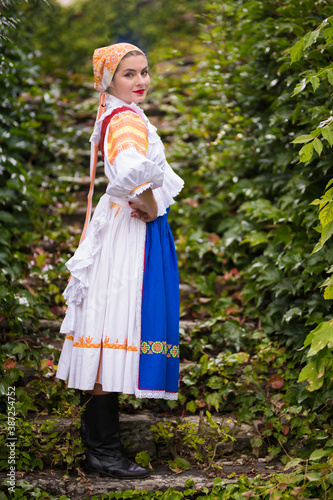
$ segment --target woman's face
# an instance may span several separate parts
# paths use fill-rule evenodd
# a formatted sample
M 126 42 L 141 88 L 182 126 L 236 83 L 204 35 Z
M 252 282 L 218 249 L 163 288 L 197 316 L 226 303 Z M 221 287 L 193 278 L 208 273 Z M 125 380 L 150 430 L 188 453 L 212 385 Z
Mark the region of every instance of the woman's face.
M 146 57 L 143 55 L 128 55 L 121 61 L 113 78 L 109 89 L 109 93 L 129 104 L 133 102 L 137 104 L 144 101 L 150 84 L 150 78 L 148 70 L 148 63 Z

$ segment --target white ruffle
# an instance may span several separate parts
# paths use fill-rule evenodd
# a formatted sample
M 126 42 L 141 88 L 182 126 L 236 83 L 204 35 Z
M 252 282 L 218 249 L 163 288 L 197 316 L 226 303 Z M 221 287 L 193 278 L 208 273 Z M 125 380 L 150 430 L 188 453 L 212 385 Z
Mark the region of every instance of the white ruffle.
M 173 197 L 177 196 L 182 189 L 184 185 L 184 181 L 176 174 L 166 162 L 166 168 L 164 174 L 164 178 L 162 187 L 154 190 L 154 195 L 158 205 L 158 216 L 163 216 L 166 212 L 168 207 L 172 205 L 175 201 Z
M 93 263 L 95 255 L 100 251 L 102 243 L 101 232 L 109 220 L 110 204 L 110 197 L 104 194 L 97 206 L 92 220 L 88 228 L 85 240 L 80 244 L 72 258 L 65 264 L 71 274 L 69 283 L 63 293 L 65 299 L 68 307 L 64 321 L 62 323 L 60 333 L 67 333 L 75 330 L 75 307 L 81 303 L 86 294 L 89 284 L 87 269 Z

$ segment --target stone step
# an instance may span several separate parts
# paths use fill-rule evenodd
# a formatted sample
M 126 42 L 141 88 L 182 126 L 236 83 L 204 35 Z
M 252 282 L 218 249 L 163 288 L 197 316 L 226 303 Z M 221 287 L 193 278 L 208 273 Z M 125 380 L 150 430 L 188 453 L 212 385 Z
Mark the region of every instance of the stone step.
M 79 476 L 73 472 L 70 477 L 64 476 L 64 470 L 58 467 L 48 470 L 31 472 L 20 475 L 22 480 L 31 485 L 42 488 L 50 494 L 57 495 L 66 495 L 72 499 L 77 499 L 89 494 L 89 499 L 93 495 L 98 496 L 112 492 L 119 492 L 128 490 L 165 491 L 171 487 L 179 492 L 187 488 L 186 481 L 191 480 L 195 483 L 190 487 L 199 490 L 204 487 L 212 489 L 214 477 L 221 477 L 225 484 L 235 483 L 239 475 L 246 475 L 249 479 L 260 473 L 264 477 L 283 470 L 282 464 L 277 460 L 273 460 L 269 457 L 257 458 L 251 454 L 250 440 L 256 431 L 254 426 L 236 422 L 227 415 L 212 415 L 214 422 L 218 424 L 220 428 L 227 427 L 236 440 L 230 448 L 230 442 L 221 440 L 221 446 L 216 448 L 213 462 L 208 466 L 193 465 L 189 471 L 172 471 L 169 465 L 172 456 L 170 451 L 166 445 L 156 444 L 153 433 L 150 429 L 151 425 L 170 420 L 195 424 L 195 429 L 199 429 L 199 416 L 177 417 L 160 415 L 148 411 L 144 411 L 133 415 L 125 414 L 120 414 L 120 427 L 124 454 L 133 459 L 138 452 L 146 450 L 152 459 L 151 464 L 154 469 L 149 477 L 145 479 L 120 480 L 111 478 L 103 478 L 87 476 L 81 472 Z M 73 432 L 78 434 L 78 430 L 73 430 L 73 425 L 70 419 L 55 420 L 55 426 L 49 432 L 62 432 L 69 429 Z M 7 477 L 3 471 L 0 475 L 1 482 Z M 210 427 L 204 435 L 209 437 Z M 177 435 L 172 441 L 177 441 Z
M 62 213 L 61 217 L 63 224 L 67 226 L 76 225 L 83 227 L 86 215 L 87 205 L 87 200 L 85 196 L 84 199 L 76 206 L 72 212 Z M 105 191 L 106 184 L 100 183 L 98 190 L 95 190 L 96 193 L 104 193 Z M 91 214 L 92 217 L 97 203 L 93 203 Z M 85 186 L 84 190 L 88 195 L 89 186 Z
M 83 226 L 85 219 L 87 207 L 86 204 L 86 198 L 79 204 L 78 204 L 72 212 L 64 213 L 61 215 L 62 221 L 64 225 L 78 225 Z M 96 207 L 96 203 L 94 203 L 92 209 L 91 216 L 93 215 L 95 207 Z M 101 184 L 102 188 L 99 192 L 104 192 L 105 190 L 105 185 Z M 87 194 L 88 192 L 88 186 L 87 188 Z
M 90 185 L 90 176 L 63 176 L 59 178 L 59 181 L 66 182 L 68 185 L 71 191 L 75 190 L 76 191 L 80 191 L 82 190 L 88 193 Z M 104 191 L 108 183 L 107 179 L 102 172 L 97 172 L 94 184 L 94 192 L 99 192 Z
M 39 325 L 38 332 L 43 333 L 49 331 L 51 335 L 58 334 L 60 330 L 62 320 L 61 318 L 52 320 L 48 319 L 39 319 Z M 186 319 L 180 319 L 179 325 L 179 329 L 183 334 L 187 334 L 192 332 L 194 328 L 198 325 L 198 321 L 194 320 Z M 180 283 L 179 288 L 181 301 L 186 299 L 190 294 L 196 293 L 196 289 L 189 285 L 185 283 Z M 24 322 L 24 328 L 30 331 L 35 331 L 36 327 L 29 322 Z M 7 329 L 9 328 L 9 324 L 7 321 L 3 320 L 1 324 L 2 328 Z M 47 249 L 51 248 L 49 243 Z
M 169 460 L 175 452 L 181 453 L 183 445 L 182 436 L 186 433 L 188 439 L 193 435 L 194 440 L 199 434 L 199 438 L 213 439 L 216 459 L 234 454 L 242 454 L 247 457 L 252 455 L 251 439 L 256 433 L 255 425 L 235 421 L 230 415 L 213 414 L 212 419 L 217 429 L 213 429 L 205 415 L 201 417 L 197 415 L 178 417 L 171 413 L 167 416 L 168 408 L 164 401 L 166 413 L 161 414 L 148 410 L 139 411 L 134 414 L 120 413 L 120 430 L 122 446 L 125 454 L 130 458 L 134 458 L 138 452 L 146 451 L 153 460 Z M 33 421 L 41 425 L 44 421 L 54 422 L 50 432 L 64 433 L 69 431 L 73 434 L 73 419 L 48 416 Z M 168 424 L 170 422 L 175 425 L 169 428 L 176 432 L 172 440 L 172 450 L 164 440 L 155 441 L 154 432 L 151 428 L 152 425 Z
M 80 226 L 82 231 L 86 215 L 87 210 L 86 203 L 76 207 L 71 213 L 65 213 L 61 215 L 62 223 L 67 226 Z M 94 209 L 94 207 L 93 207 L 91 215 L 93 215 Z
M 212 489 L 215 476 L 222 478 L 224 485 L 236 483 L 239 476 L 247 476 L 249 480 L 259 474 L 263 480 L 272 474 L 282 472 L 284 468 L 279 461 L 269 462 L 264 459 L 247 459 L 243 457 L 232 460 L 219 460 L 218 465 L 218 471 L 213 468 L 205 471 L 198 469 L 193 469 L 179 473 L 172 472 L 168 464 L 159 464 L 151 463 L 154 469 L 148 478 L 142 479 L 118 480 L 120 479 L 94 477 L 83 474 L 78 475 L 73 473 L 68 477 L 64 475 L 64 470 L 55 468 L 25 473 L 16 472 L 16 480 L 32 486 L 41 488 L 49 494 L 56 496 L 65 495 L 72 500 L 87 499 L 94 495 L 99 499 L 103 494 L 107 495 L 112 492 L 123 492 L 129 490 L 146 491 L 150 492 L 167 490 L 171 487 L 177 491 L 184 491 L 188 487 L 185 483 L 189 480 L 194 483 L 189 487 L 199 492 L 203 488 Z M 7 473 L 2 471 L 0 477 L 1 484 L 7 477 Z M 144 498 L 140 496 L 134 498 Z
M 145 413 L 125 414 L 120 414 L 120 422 L 122 442 L 128 456 L 133 458 L 139 451 L 147 451 L 150 456 L 154 459 L 170 458 L 170 451 L 165 443 L 155 443 L 154 434 L 150 426 L 170 421 L 175 423 L 188 424 L 193 424 L 193 434 L 200 432 L 201 437 L 207 437 L 212 431 L 205 416 L 201 417 L 194 415 L 192 416 L 176 417 L 171 414 L 167 416 L 154 415 L 152 412 L 146 411 Z M 219 429 L 229 429 L 228 433 L 236 440 L 227 439 L 227 436 L 223 442 L 223 437 L 227 435 L 225 432 L 221 430 L 221 439 L 216 448 L 216 457 L 220 457 L 232 453 L 239 452 L 251 454 L 252 452 L 250 441 L 256 432 L 254 426 L 244 423 L 239 423 L 227 415 L 221 415 L 217 414 L 212 416 L 214 423 L 217 424 Z M 173 440 L 173 446 L 177 445 L 177 436 Z
M 180 474 L 176 474 L 172 472 L 166 467 L 156 469 L 148 478 L 142 479 L 134 479 L 122 480 L 111 478 L 106 478 L 94 477 L 83 475 L 75 475 L 68 477 L 64 475 L 64 471 L 58 470 L 54 468 L 42 471 L 30 472 L 26 474 L 16 473 L 16 481 L 20 478 L 20 482 L 37 487 L 58 498 L 63 495 L 73 500 L 84 499 L 88 500 L 94 496 L 100 499 L 103 494 L 107 495 L 112 492 L 123 492 L 128 490 L 165 491 L 171 487 L 178 491 L 182 491 L 186 488 L 185 484 L 187 480 L 194 479 L 194 488 L 199 489 L 204 487 L 211 488 L 213 485 L 213 479 L 208 477 L 203 473 L 199 471 L 186 471 Z M 0 472 L 0 478 L 1 484 L 7 477 L 6 472 Z M 226 484 L 236 482 L 236 479 L 226 479 Z M 142 498 L 137 496 L 132 498 Z

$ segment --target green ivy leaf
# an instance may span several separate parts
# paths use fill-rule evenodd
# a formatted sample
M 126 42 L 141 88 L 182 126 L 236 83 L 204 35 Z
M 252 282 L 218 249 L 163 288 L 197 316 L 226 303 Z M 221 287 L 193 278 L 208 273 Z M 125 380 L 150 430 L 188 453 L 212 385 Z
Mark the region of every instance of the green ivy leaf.
M 285 465 L 285 469 L 287 470 L 295 467 L 304 461 L 300 458 L 296 458 L 291 460 Z
M 328 184 L 325 189 L 324 195 L 322 197 L 322 201 L 332 201 L 333 199 L 333 188 L 328 189 L 329 184 Z
M 218 392 L 214 392 L 214 393 L 207 394 L 205 395 L 205 399 L 208 405 L 214 407 L 216 411 L 219 411 L 220 400 L 220 396 Z
M 186 405 L 186 410 L 187 410 L 194 414 L 196 411 L 198 407 L 196 402 L 192 400 L 192 401 L 187 402 Z
M 332 222 L 328 222 L 325 226 L 322 227 L 322 231 L 321 240 L 323 244 L 333 235 L 333 221 L 330 221 Z
M 320 84 L 320 79 L 316 76 L 314 76 L 309 79 L 311 80 L 309 80 L 313 88 L 314 93 L 315 92 L 319 86 Z
M 318 379 L 317 376 L 318 374 L 317 365 L 316 361 L 312 361 L 305 366 L 300 373 L 298 380 L 298 382 L 307 381 L 308 381 L 309 385 L 307 386 L 307 390 L 311 392 L 317 390 L 321 388 L 323 384 L 323 378 Z
M 320 239 L 312 251 L 313 254 L 319 252 L 323 247 L 325 243 L 321 238 Z
M 323 32 L 323 34 L 326 40 L 326 44 L 328 44 L 332 43 L 333 39 L 333 28 L 331 27 L 326 29 Z M 330 22 L 332 21 L 331 19 Z
M 309 81 L 305 80 L 304 81 L 296 85 L 294 90 L 292 94 L 292 97 L 298 94 L 303 91 L 306 87 L 308 82 Z
M 255 232 L 254 230 L 254 232 L 247 234 L 245 238 L 242 240 L 241 244 L 248 243 L 249 243 L 251 247 L 266 243 L 269 239 L 269 237 L 268 233 L 262 232 Z
M 320 139 L 316 138 L 315 138 L 313 142 L 314 148 L 318 154 L 320 156 L 323 149 L 323 145 Z
M 331 277 L 327 278 L 321 286 L 322 287 L 327 287 L 333 285 L 333 276 L 329 276 Z M 327 272 L 329 272 L 327 273 L 333 272 L 331 267 Z
M 329 70 L 327 72 L 327 77 L 330 84 L 333 85 L 333 69 Z
M 320 210 L 319 215 L 319 219 L 323 228 L 325 226 L 329 223 L 333 221 L 333 201 L 328 202 L 330 203 L 326 203 L 326 205 Z
M 331 448 L 330 450 L 318 449 L 311 453 L 310 457 L 308 458 L 311 460 L 318 460 L 331 454 L 333 450 Z
M 333 345 L 333 320 L 328 321 L 320 323 L 317 328 L 313 332 L 313 336 L 310 349 L 307 356 L 309 357 L 314 355 L 327 346 Z
M 290 142 L 293 144 L 300 144 L 307 143 L 313 140 L 313 136 L 309 134 L 305 134 L 307 135 L 302 135 L 296 138 L 292 141 Z
M 241 365 L 248 362 L 249 356 L 249 354 L 244 352 L 239 352 L 237 353 L 233 353 L 231 354 L 226 357 L 226 361 L 229 363 L 234 363 L 240 365 Z
M 214 375 L 209 378 L 206 385 L 214 390 L 217 390 L 221 388 L 224 384 L 223 380 L 220 376 Z
M 333 285 L 330 285 L 326 287 L 324 291 L 324 298 L 328 300 L 333 299 Z
M 251 438 L 250 442 L 252 447 L 255 448 L 259 448 L 263 445 L 264 441 L 262 437 L 259 435 L 255 435 L 255 436 Z
M 302 39 L 295 43 L 293 47 L 291 48 L 290 53 L 291 60 L 291 64 L 298 61 L 302 56 L 303 50 L 303 37 Z
M 307 162 L 311 160 L 313 153 L 313 142 L 312 142 L 308 144 L 307 144 L 301 148 L 301 149 L 299 152 L 300 158 L 300 162 Z
M 138 452 L 135 457 L 135 461 L 140 464 L 144 467 L 146 467 L 150 464 L 151 460 L 151 458 L 147 451 L 140 451 L 142 452 Z
M 171 460 L 168 462 L 172 470 L 176 471 L 181 470 L 190 470 L 191 468 L 191 464 L 185 459 L 180 457 L 176 457 L 173 462 Z
M 320 33 L 321 29 L 318 29 L 316 30 L 306 34 L 303 38 L 303 51 L 312 45 L 317 39 Z
M 17 222 L 15 216 L 6 211 L 0 210 L 0 221 L 8 223 L 13 224 L 15 225 Z
M 321 476 L 322 475 L 318 472 L 308 472 L 305 476 L 305 478 L 309 480 L 311 482 L 316 482 L 316 484 L 319 480 L 320 482 Z
M 331 127 L 332 126 L 327 126 L 322 129 L 322 134 L 324 138 L 325 139 L 327 140 L 330 146 L 332 146 L 333 144 L 333 131 Z
M 301 316 L 302 314 L 302 313 L 301 309 L 297 307 L 292 307 L 294 308 L 291 308 L 285 313 L 283 317 L 283 321 L 288 322 L 292 321 L 290 320 L 296 316 Z

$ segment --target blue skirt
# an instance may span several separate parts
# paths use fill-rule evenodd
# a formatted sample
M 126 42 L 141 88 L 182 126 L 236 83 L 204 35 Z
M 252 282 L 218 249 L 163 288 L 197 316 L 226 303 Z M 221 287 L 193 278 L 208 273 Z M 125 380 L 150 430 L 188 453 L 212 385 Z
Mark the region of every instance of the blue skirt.
M 147 224 L 146 233 L 144 271 L 142 298 L 141 336 L 140 349 L 138 389 L 151 397 L 163 397 L 167 399 L 174 399 L 178 391 L 179 377 L 179 281 L 177 260 L 174 242 L 167 218 L 169 209 L 166 214 Z

